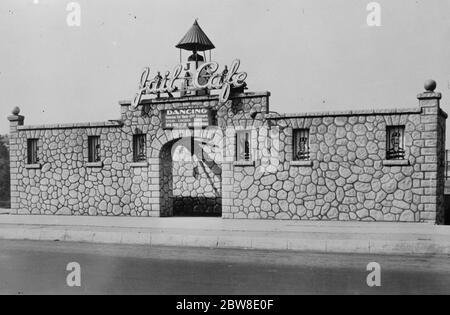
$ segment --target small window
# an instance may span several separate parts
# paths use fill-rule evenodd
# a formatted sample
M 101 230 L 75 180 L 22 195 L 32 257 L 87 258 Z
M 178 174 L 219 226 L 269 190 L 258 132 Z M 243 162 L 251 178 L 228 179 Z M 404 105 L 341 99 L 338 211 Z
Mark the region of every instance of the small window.
M 387 126 L 387 149 L 386 156 L 387 160 L 401 160 L 405 158 L 404 137 L 404 126 Z
M 144 162 L 147 160 L 146 153 L 146 135 L 144 134 L 137 134 L 133 136 L 133 158 L 134 162 Z
M 89 136 L 88 139 L 88 162 L 100 162 L 101 160 L 100 149 L 101 151 L 100 141 L 100 137 L 98 136 Z
M 33 164 L 37 164 L 39 163 L 38 152 L 38 139 L 28 139 L 27 142 L 27 164 L 31 165 Z
M 251 161 L 251 132 L 249 131 L 238 131 L 236 135 L 236 155 L 237 161 Z
M 294 144 L 293 148 L 294 150 L 293 152 L 295 161 L 308 161 L 310 158 L 309 132 L 309 129 L 298 129 L 294 130 L 293 138 Z

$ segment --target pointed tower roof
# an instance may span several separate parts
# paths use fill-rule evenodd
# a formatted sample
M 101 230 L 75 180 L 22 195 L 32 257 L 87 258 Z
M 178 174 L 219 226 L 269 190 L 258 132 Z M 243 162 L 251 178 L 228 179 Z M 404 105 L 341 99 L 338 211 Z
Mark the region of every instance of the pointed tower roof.
M 186 34 L 176 46 L 178 48 L 190 51 L 200 51 L 211 50 L 215 48 L 213 44 L 207 36 L 203 31 L 196 20 L 192 26 Z

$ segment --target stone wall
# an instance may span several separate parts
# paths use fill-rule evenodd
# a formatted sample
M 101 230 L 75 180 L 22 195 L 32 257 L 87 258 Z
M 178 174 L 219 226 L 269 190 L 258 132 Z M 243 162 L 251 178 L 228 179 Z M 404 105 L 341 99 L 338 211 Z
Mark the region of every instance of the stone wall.
M 444 188 L 444 179 L 442 158 L 445 153 L 445 140 L 437 141 L 445 131 L 445 121 L 448 116 L 439 109 L 440 94 L 434 93 L 419 94 L 420 107 L 402 110 L 368 111 L 287 115 L 272 118 L 281 129 L 279 153 L 279 162 L 274 173 L 263 172 L 258 161 L 254 165 L 246 166 L 234 165 L 231 178 L 232 188 L 229 192 L 230 201 L 227 205 L 225 217 L 232 218 L 312 220 L 338 220 L 385 221 L 442 223 L 444 214 L 443 206 Z M 386 161 L 386 126 L 405 125 L 405 161 Z M 293 129 L 310 129 L 310 162 L 304 163 L 293 161 Z
M 255 171 L 253 167 L 235 168 L 234 175 L 232 218 L 262 218 L 316 220 L 337 220 L 392 221 L 417 222 L 435 219 L 424 212 L 427 206 L 434 203 L 427 197 L 435 193 L 427 190 L 430 184 L 428 178 L 433 175 L 422 161 L 422 143 L 428 139 L 430 134 L 422 130 L 420 108 L 407 113 L 351 116 L 343 115 L 287 118 L 288 126 L 282 129 L 280 153 L 280 162 L 276 173 L 270 174 Z M 390 125 L 405 125 L 406 158 L 409 163 L 404 166 L 399 165 L 392 166 L 385 160 L 386 142 L 386 127 Z M 292 133 L 294 128 L 306 128 L 310 129 L 311 152 L 311 166 L 298 166 L 292 160 Z
M 256 128 L 264 123 L 260 120 L 255 120 L 250 117 L 251 111 L 267 112 L 269 93 L 246 93 L 231 98 L 228 102 L 220 104 L 217 96 L 190 97 L 186 98 L 151 100 L 143 101 L 141 106 L 134 110 L 130 109 L 128 101 L 121 103 L 123 127 L 124 132 L 132 133 L 138 131 L 147 134 L 149 165 L 149 189 L 152 197 L 149 206 L 151 210 L 149 216 L 174 216 L 174 203 L 178 194 L 190 194 L 196 196 L 191 205 L 200 209 L 204 209 L 209 214 L 218 216 L 223 200 L 223 190 L 228 184 L 220 175 L 223 171 L 226 163 L 223 163 L 223 153 L 229 157 L 234 158 L 233 144 L 217 139 L 231 130 L 230 138 L 234 138 L 235 129 L 247 127 Z M 183 108 L 208 108 L 216 113 L 216 125 L 207 130 L 195 129 L 166 130 L 162 128 L 161 114 L 163 110 Z M 200 160 L 202 155 L 206 157 L 207 161 L 192 165 L 192 170 L 196 165 L 199 172 L 198 179 L 191 183 L 195 191 L 187 192 L 180 189 L 187 181 L 192 181 L 191 176 L 177 174 L 172 171 L 179 168 L 173 161 L 172 149 L 181 144 L 188 148 L 190 144 L 182 144 L 186 138 L 189 143 L 192 136 L 196 140 L 193 148 L 195 152 L 194 162 Z M 218 146 L 223 146 L 220 152 L 210 152 L 206 154 L 199 149 L 200 142 L 209 143 L 219 143 Z M 214 193 L 207 192 L 202 184 L 207 178 Z M 213 198 L 215 198 L 215 204 L 212 208 Z M 216 162 L 211 164 L 210 159 Z M 184 201 L 189 202 L 186 198 Z
M 268 93 L 256 94 L 249 93 L 232 99 L 224 104 L 219 104 L 217 96 L 196 97 L 170 100 L 145 101 L 137 109 L 131 110 L 128 102 L 121 105 L 122 113 L 121 120 L 103 123 L 90 123 L 35 126 L 23 126 L 24 118 L 17 113 L 9 117 L 11 126 L 11 170 L 13 174 L 11 185 L 14 198 L 12 208 L 16 214 L 40 214 L 110 216 L 174 216 L 174 206 L 182 200 L 194 211 L 211 215 L 221 215 L 221 164 L 209 161 L 215 157 L 200 162 L 198 156 L 194 157 L 194 164 L 184 165 L 172 161 L 172 149 L 178 145 L 181 139 L 189 139 L 194 135 L 196 140 L 209 141 L 216 136 L 213 132 L 199 130 L 195 134 L 189 129 L 171 131 L 161 128 L 161 111 L 165 109 L 208 107 L 217 113 L 217 128 L 223 129 L 241 124 L 243 116 L 248 116 L 251 109 L 262 111 L 267 111 Z M 147 161 L 142 163 L 134 163 L 132 148 L 133 134 L 146 133 Z M 88 136 L 100 136 L 101 148 L 101 163 L 88 163 Z M 39 138 L 39 165 L 27 165 L 27 139 Z M 192 170 L 197 165 L 198 174 L 194 178 Z
M 130 102 L 121 102 L 121 120 L 103 123 L 41 126 L 23 126 L 23 117 L 17 112 L 9 118 L 11 126 L 11 182 L 13 211 L 20 214 L 97 215 L 106 216 L 170 216 L 178 214 L 201 215 L 220 215 L 224 218 L 366 221 L 388 221 L 441 223 L 443 216 L 443 187 L 444 176 L 441 157 L 445 149 L 444 139 L 446 114 L 439 108 L 440 93 L 427 92 L 419 95 L 420 106 L 403 109 L 277 115 L 269 113 L 269 93 L 249 93 L 237 95 L 222 105 L 215 96 L 145 100 L 135 109 L 130 108 Z M 161 114 L 164 109 L 208 108 L 217 114 L 215 128 L 168 130 L 162 128 Z M 386 161 L 386 126 L 405 125 L 405 161 Z M 306 127 L 310 133 L 310 161 L 293 161 L 293 130 Z M 236 130 L 252 130 L 253 161 L 236 161 Z M 147 162 L 133 163 L 132 141 L 133 134 L 146 134 Z M 101 136 L 101 163 L 88 163 L 87 140 L 90 135 Z M 39 138 L 39 165 L 26 165 L 26 143 L 29 138 Z M 266 147 L 268 127 L 275 129 L 280 138 L 273 138 L 270 151 Z M 214 143 L 220 152 L 210 151 L 203 143 Z M 180 146 L 184 151 L 184 161 L 174 153 Z M 189 146 L 194 137 L 194 148 Z
M 17 133 L 17 142 L 14 154 L 17 162 L 17 167 L 15 171 L 18 184 L 16 190 L 18 196 L 15 208 L 19 214 L 107 215 L 136 215 L 145 214 L 144 205 L 149 203 L 148 188 L 148 176 L 139 169 L 130 167 L 126 162 L 132 154 L 129 135 L 122 132 L 118 123 L 104 123 L 97 126 L 81 125 L 77 126 L 71 125 L 47 127 L 47 129 L 38 129 L 31 127 L 21 127 Z M 87 160 L 87 140 L 90 135 L 100 135 L 102 146 L 101 151 L 102 165 L 94 164 L 90 166 Z M 39 138 L 39 165 L 26 165 L 27 148 L 26 143 L 28 138 Z

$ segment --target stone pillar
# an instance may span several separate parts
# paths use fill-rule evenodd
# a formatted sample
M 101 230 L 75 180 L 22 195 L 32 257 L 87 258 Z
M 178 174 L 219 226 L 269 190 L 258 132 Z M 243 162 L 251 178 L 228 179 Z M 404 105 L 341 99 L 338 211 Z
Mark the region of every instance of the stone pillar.
M 421 198 L 421 204 L 419 205 L 420 217 L 421 222 L 442 224 L 443 220 L 445 176 L 445 161 L 441 161 L 445 156 L 445 124 L 443 130 L 441 124 L 442 112 L 440 108 L 441 93 L 434 92 L 436 85 L 436 81 L 430 80 L 425 83 L 425 92 L 418 94 L 419 104 L 422 110 L 421 121 L 423 125 L 422 138 L 425 144 L 421 153 L 424 157 L 424 162 L 421 166 L 421 172 L 423 172 L 423 177 L 421 186 L 424 192 Z
M 232 211 L 233 201 L 233 184 L 234 180 L 233 175 L 233 167 L 232 162 L 224 160 L 222 164 L 222 219 L 232 219 L 233 217 Z
M 24 125 L 24 116 L 19 115 L 20 111 L 19 107 L 15 107 L 12 112 L 8 119 L 10 123 L 10 133 L 9 138 L 10 144 L 9 148 L 10 156 L 10 171 L 11 207 L 11 214 L 18 214 L 19 208 L 18 176 L 18 171 L 20 154 L 19 150 L 18 127 Z
M 160 164 L 160 158 L 153 158 L 149 158 L 149 167 L 150 171 L 149 176 L 150 181 L 149 190 L 150 196 L 149 200 L 149 204 L 151 207 L 149 214 L 150 217 L 161 217 L 161 204 L 163 196 L 161 194 L 161 188 L 160 179 L 162 175 L 161 172 L 162 170 Z

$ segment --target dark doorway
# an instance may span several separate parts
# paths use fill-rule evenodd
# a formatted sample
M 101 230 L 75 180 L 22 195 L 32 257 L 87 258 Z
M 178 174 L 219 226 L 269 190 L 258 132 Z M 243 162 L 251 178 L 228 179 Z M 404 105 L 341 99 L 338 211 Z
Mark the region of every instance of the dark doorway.
M 221 205 L 221 198 L 194 197 L 174 197 L 173 206 L 173 212 L 174 216 L 181 216 L 204 217 L 220 217 L 222 212 Z

